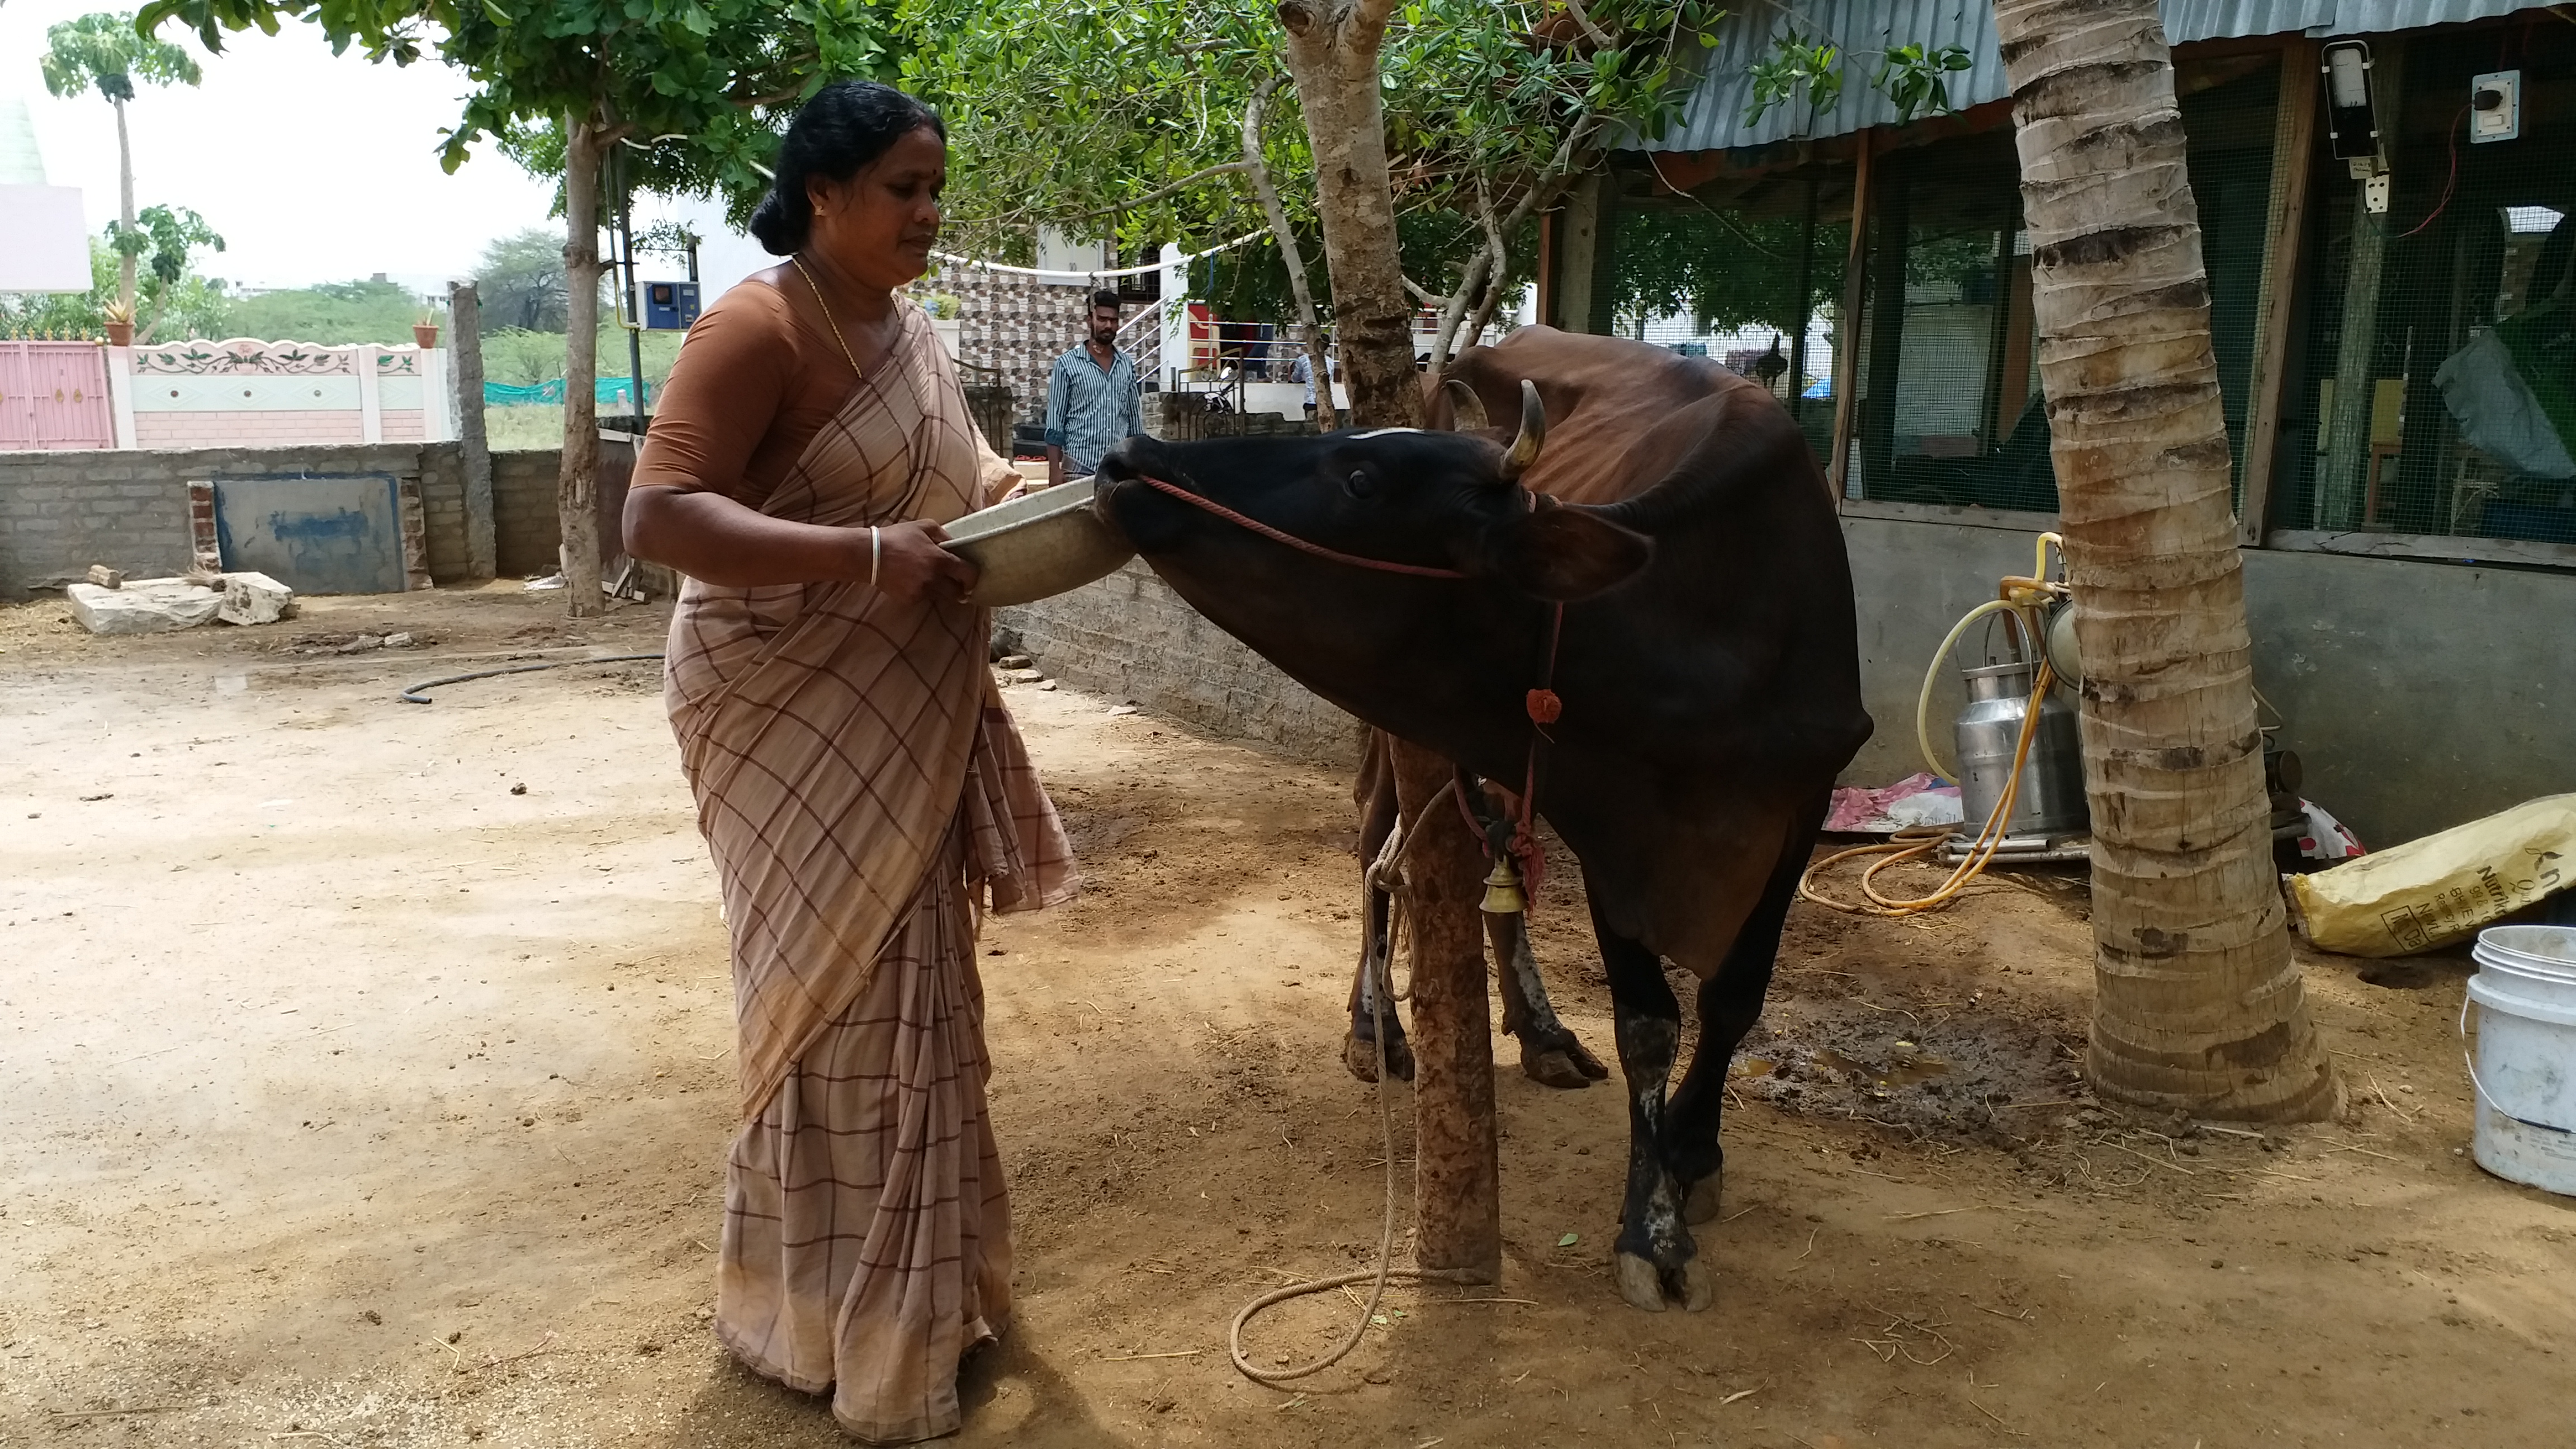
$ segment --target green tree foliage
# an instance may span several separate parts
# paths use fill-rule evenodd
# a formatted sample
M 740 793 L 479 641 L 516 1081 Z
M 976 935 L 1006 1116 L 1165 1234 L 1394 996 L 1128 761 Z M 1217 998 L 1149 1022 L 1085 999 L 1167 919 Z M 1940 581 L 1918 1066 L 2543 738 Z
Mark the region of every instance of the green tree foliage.
M 234 301 L 228 320 L 233 335 L 328 345 L 367 343 L 408 346 L 413 342 L 412 325 L 426 317 L 443 325 L 444 314 L 401 285 L 387 281 L 359 280 L 264 293 Z
M 566 324 L 566 297 L 561 239 L 542 228 L 532 227 L 494 239 L 485 246 L 475 272 L 482 314 L 490 328 L 562 333 Z
M 202 77 L 198 67 L 182 48 L 150 37 L 139 29 L 135 15 L 100 12 L 55 25 L 48 32 L 48 52 L 40 59 L 40 70 L 50 93 L 68 99 L 93 89 L 112 104 L 117 130 L 120 166 L 120 220 L 128 234 L 136 227 L 132 162 L 125 107 L 136 95 L 136 83 L 197 85 Z M 136 302 L 135 252 L 125 251 L 120 262 L 119 309 L 130 317 Z
M 139 34 L 134 15 L 101 12 L 60 23 L 48 29 L 48 50 L 38 63 L 48 90 L 57 97 L 72 98 L 92 89 L 113 104 L 136 99 L 136 82 L 199 84 L 201 70 L 183 48 Z
M 231 305 L 222 281 L 203 277 L 195 271 L 193 243 L 177 250 L 155 252 L 153 268 L 143 273 L 138 292 L 137 341 L 144 342 L 239 335 L 226 330 Z M 122 253 L 106 239 L 93 238 L 90 243 L 92 285 L 87 292 L 0 298 L 0 335 L 103 338 L 110 308 L 120 301 Z M 185 219 L 183 226 L 221 244 L 194 214 L 155 206 L 141 213 L 147 223 L 158 214 Z
M 1126 250 L 1170 239 L 1198 247 L 1263 228 L 1261 211 L 1244 183 L 1238 121 L 1258 85 L 1282 72 L 1281 35 L 1270 5 L 1253 0 L 905 0 L 904 84 L 941 106 L 952 128 L 954 226 L 971 249 L 1025 260 L 1041 223 L 1114 236 Z M 1413 0 L 1398 13 L 1384 53 L 1384 102 L 1394 188 L 1407 218 L 1446 218 L 1404 231 L 1407 275 L 1431 290 L 1481 295 L 1490 263 L 1485 213 L 1504 223 L 1506 254 L 1526 249 L 1520 235 L 1534 213 L 1620 133 L 1657 134 L 1678 117 L 1692 58 L 1721 8 L 1701 0 L 1593 0 L 1579 25 L 1563 7 L 1475 0 Z M 1296 231 L 1314 235 L 1313 159 L 1291 97 L 1283 91 L 1260 140 Z M 1270 316 L 1279 294 L 1255 288 Z

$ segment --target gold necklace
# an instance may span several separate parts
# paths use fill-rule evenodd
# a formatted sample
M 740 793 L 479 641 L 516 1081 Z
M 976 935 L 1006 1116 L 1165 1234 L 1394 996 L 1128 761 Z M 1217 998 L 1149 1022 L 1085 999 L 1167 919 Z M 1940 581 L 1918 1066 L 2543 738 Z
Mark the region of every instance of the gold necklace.
M 865 380 L 864 370 L 858 365 L 817 283 L 798 257 L 791 253 L 789 260 L 808 283 L 845 358 L 861 380 Z

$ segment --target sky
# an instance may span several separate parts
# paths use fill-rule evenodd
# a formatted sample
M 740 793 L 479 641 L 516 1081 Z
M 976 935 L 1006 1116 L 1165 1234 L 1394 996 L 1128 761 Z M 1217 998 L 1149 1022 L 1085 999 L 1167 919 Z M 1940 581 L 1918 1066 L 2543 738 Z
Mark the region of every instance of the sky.
M 442 293 L 448 280 L 467 278 L 489 240 L 532 226 L 559 227 L 550 217 L 554 185 L 533 178 L 486 143 L 452 176 L 441 170 L 436 152 L 469 87 L 459 75 L 430 60 L 405 68 L 370 64 L 357 52 L 335 57 L 315 27 L 291 22 L 274 38 L 253 31 L 228 38 L 222 55 L 206 56 L 193 35 L 170 26 L 163 35 L 186 44 L 203 68 L 202 86 L 142 87 L 128 110 L 139 208 L 157 203 L 194 208 L 227 243 L 227 251 L 201 260 L 201 271 L 237 284 L 270 289 L 363 278 L 378 272 L 419 292 Z M 112 108 L 92 91 L 66 101 L 48 94 L 38 67 L 50 26 L 106 7 L 98 0 L 7 0 L 0 4 L 0 93 L 26 102 L 51 185 L 80 187 L 92 234 L 118 215 L 118 159 Z M 718 243 L 705 260 L 709 299 L 753 264 L 753 254 Z M 653 216 L 685 212 L 711 240 L 723 230 L 721 213 L 708 205 L 638 206 L 638 229 Z M 676 274 L 676 265 L 647 257 L 644 270 Z

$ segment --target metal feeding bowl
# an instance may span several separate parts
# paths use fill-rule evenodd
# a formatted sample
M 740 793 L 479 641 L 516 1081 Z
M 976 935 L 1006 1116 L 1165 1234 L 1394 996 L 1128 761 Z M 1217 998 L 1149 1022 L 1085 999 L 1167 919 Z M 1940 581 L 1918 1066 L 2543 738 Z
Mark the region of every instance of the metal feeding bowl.
M 1134 551 L 1119 541 L 1092 511 L 1094 481 L 1086 478 L 1039 490 L 947 524 L 946 548 L 977 566 L 980 578 L 968 601 L 984 608 L 1020 604 L 1059 594 L 1104 577 L 1131 558 Z

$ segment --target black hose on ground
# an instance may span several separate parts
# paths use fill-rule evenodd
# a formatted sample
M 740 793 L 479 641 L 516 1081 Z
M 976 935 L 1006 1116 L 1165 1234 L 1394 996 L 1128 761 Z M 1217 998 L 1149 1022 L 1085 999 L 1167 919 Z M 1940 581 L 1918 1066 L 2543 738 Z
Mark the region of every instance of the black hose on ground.
M 397 695 L 401 702 L 426 706 L 434 702 L 419 692 L 452 684 L 512 674 L 575 666 L 664 659 L 663 652 L 652 652 L 539 662 L 447 676 L 407 686 Z

